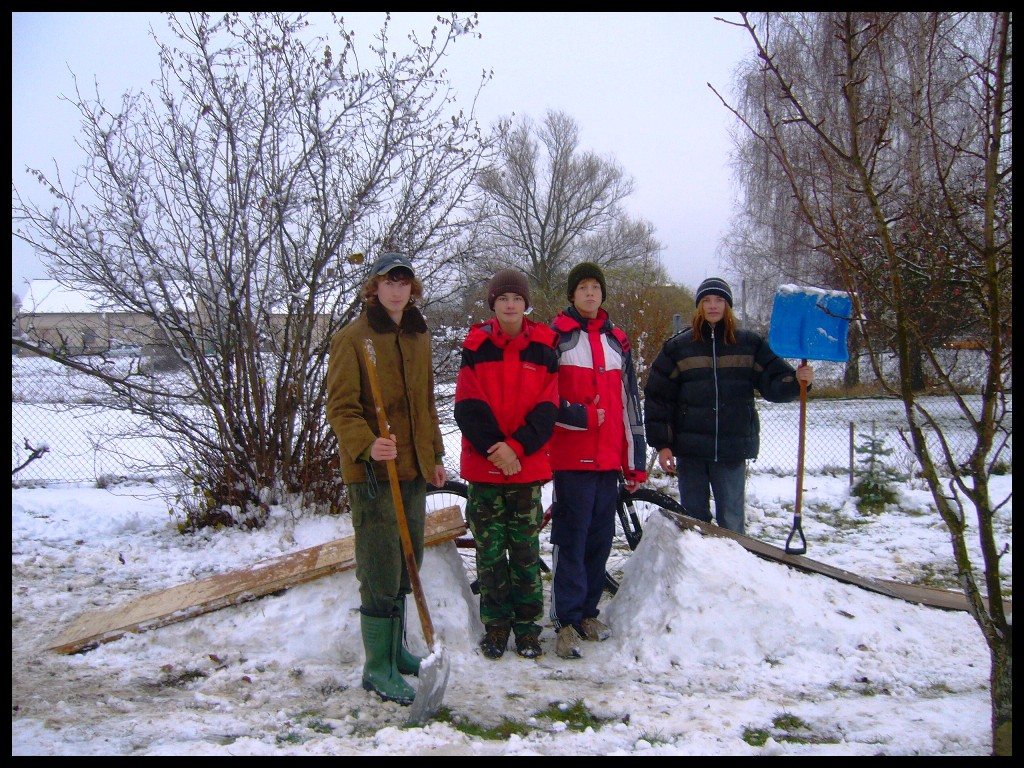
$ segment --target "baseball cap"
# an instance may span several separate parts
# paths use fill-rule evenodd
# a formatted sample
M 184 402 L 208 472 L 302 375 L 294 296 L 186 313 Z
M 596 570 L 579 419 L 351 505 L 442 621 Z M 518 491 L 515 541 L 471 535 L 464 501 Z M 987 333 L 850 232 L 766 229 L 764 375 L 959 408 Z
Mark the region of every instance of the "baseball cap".
M 380 256 L 371 268 L 371 275 L 385 275 L 395 268 L 406 268 L 410 273 L 415 274 L 410 260 L 405 255 L 394 252 L 388 252 Z

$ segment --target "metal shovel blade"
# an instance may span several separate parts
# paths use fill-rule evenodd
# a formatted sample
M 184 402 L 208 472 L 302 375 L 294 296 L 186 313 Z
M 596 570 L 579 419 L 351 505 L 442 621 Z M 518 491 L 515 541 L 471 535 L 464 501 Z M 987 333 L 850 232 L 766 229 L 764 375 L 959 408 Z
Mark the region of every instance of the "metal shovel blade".
M 450 672 L 450 662 L 447 650 L 438 643 L 434 647 L 432 653 L 421 661 L 418 676 L 419 684 L 414 700 L 410 706 L 407 724 L 411 726 L 422 726 L 436 715 L 442 703 Z

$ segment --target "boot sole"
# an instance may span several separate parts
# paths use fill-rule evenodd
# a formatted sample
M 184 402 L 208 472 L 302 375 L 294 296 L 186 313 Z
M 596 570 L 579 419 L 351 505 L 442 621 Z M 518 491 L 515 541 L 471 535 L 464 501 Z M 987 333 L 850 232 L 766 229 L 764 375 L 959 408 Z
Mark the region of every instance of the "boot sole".
M 362 684 L 363 689 L 376 694 L 384 701 L 395 702 L 403 706 L 410 706 L 413 702 L 414 698 L 402 698 L 388 695 L 383 693 L 375 687 L 369 682 L 363 679 Z

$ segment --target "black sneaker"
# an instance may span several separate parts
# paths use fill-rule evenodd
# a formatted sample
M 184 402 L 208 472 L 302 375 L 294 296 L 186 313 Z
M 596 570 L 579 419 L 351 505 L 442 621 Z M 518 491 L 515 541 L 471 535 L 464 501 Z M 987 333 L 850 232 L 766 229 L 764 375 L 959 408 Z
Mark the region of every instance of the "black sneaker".
M 522 657 L 532 659 L 542 657 L 543 651 L 539 642 L 539 635 L 531 633 L 516 636 L 516 649 L 518 654 Z
M 510 631 L 509 627 L 487 627 L 484 637 L 480 643 L 480 647 L 483 653 L 487 658 L 494 659 L 500 659 L 503 655 L 506 649 Z

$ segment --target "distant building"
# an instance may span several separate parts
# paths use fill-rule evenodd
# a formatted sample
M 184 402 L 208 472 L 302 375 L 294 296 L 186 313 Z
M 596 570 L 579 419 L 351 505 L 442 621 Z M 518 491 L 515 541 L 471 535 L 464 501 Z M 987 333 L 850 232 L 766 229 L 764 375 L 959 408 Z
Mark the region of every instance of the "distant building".
M 142 313 L 110 306 L 97 297 L 64 288 L 56 280 L 35 280 L 30 283 L 27 295 L 22 300 L 21 310 L 15 321 L 14 333 L 27 341 L 71 355 L 108 353 L 128 350 L 150 354 L 167 348 L 169 344 L 163 331 L 152 318 Z M 277 336 L 280 341 L 288 316 L 282 313 L 270 313 L 268 330 L 262 333 L 250 319 L 244 326 L 260 344 L 268 343 L 270 336 Z M 183 289 L 178 300 L 197 335 L 203 334 L 202 320 L 210 321 L 201 301 L 194 302 Z M 308 329 L 319 341 L 327 338 L 332 330 L 330 314 L 316 314 Z M 211 343 L 204 343 L 205 352 L 213 351 Z M 22 355 L 32 354 L 19 348 L 18 353 Z
M 54 280 L 32 280 L 26 295 L 22 299 L 21 311 L 17 319 L 17 328 L 25 340 L 69 354 L 96 354 L 127 348 L 141 349 L 149 346 L 165 344 L 162 333 L 153 321 L 141 313 L 105 307 L 101 301 L 84 293 L 67 289 Z M 30 354 L 21 349 L 20 354 Z

